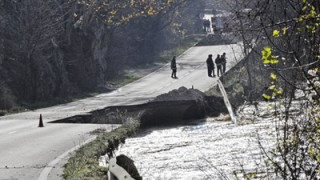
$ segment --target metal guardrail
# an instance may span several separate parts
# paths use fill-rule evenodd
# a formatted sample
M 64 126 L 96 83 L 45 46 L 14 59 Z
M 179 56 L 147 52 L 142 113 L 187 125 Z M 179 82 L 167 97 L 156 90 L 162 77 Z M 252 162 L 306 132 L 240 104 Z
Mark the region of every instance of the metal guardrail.
M 129 173 L 123 168 L 117 164 L 116 156 L 110 159 L 109 158 L 105 156 L 101 156 L 99 159 L 99 165 L 103 167 L 107 167 L 109 168 L 108 175 L 108 180 L 135 180 L 135 179 L 131 177 Z M 109 162 L 107 163 L 108 160 L 106 159 L 109 159 Z
M 230 104 L 227 94 L 223 85 L 221 81 L 220 80 L 220 79 L 217 80 L 219 88 L 221 92 L 221 93 L 223 96 L 224 101 L 227 108 L 230 116 L 233 122 L 237 125 L 237 120 L 232 108 L 231 104 Z
M 118 180 L 135 180 L 135 179 L 131 177 L 129 173 L 123 168 L 116 163 L 117 161 L 115 157 L 111 159 L 110 159 L 109 163 L 109 167 L 108 178 L 110 180 L 114 180 L 114 177 L 111 176 L 115 176 Z M 110 178 L 109 176 L 110 174 Z
M 117 180 L 115 179 L 122 180 L 135 180 L 135 179 L 131 177 L 129 173 L 123 168 L 117 164 L 117 162 L 116 157 L 111 158 L 109 161 L 109 165 L 108 166 L 106 161 L 107 161 L 105 156 L 101 156 L 99 160 L 100 162 L 100 166 L 109 167 L 108 175 L 108 179 L 111 180 Z M 219 88 L 223 96 L 224 102 L 228 110 L 230 116 L 233 122 L 237 125 L 237 121 L 236 117 L 234 113 L 231 105 L 224 87 L 220 79 L 217 80 Z

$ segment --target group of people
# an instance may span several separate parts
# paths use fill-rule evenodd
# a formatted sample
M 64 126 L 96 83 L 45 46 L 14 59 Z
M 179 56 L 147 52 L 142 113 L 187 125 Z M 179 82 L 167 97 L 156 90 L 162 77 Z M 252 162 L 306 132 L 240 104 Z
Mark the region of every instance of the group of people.
M 215 69 L 214 63 L 215 61 L 215 63 L 217 67 L 217 73 L 218 77 L 225 73 L 226 69 L 226 62 L 227 64 L 226 57 L 226 53 L 223 53 L 220 57 L 219 53 L 216 58 L 214 62 L 213 61 L 212 54 L 209 54 L 207 60 L 206 60 L 208 71 L 208 75 L 209 77 L 213 77 L 217 76 L 215 74 L 214 68 Z
M 217 73 L 218 77 L 225 73 L 226 69 L 226 62 L 227 64 L 226 57 L 226 53 L 224 52 L 221 56 L 218 54 L 214 62 L 211 54 L 210 53 L 206 61 L 208 70 L 208 76 L 211 77 L 215 77 L 215 70 L 214 72 L 215 67 L 214 63 L 216 64 L 217 68 Z M 176 74 L 177 70 L 176 61 L 176 56 L 173 56 L 173 58 L 171 61 L 171 67 L 172 71 L 171 78 L 177 78 Z

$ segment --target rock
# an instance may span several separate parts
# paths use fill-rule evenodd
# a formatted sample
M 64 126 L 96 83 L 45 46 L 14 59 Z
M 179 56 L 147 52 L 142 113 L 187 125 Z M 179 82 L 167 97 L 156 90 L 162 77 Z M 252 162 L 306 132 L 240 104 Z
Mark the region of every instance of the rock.
M 134 161 L 125 155 L 122 154 L 116 157 L 117 161 L 117 164 L 123 168 L 129 173 L 131 177 L 137 180 L 142 180 L 142 178 L 139 173 L 135 165 L 134 166 Z

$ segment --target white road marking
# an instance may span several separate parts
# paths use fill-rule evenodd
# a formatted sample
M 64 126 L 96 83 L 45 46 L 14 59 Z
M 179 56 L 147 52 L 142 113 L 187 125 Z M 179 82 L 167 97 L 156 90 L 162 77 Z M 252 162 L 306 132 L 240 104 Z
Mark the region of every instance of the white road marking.
M 16 133 L 18 131 L 13 131 L 8 133 L 9 135 L 12 134 Z
M 49 174 L 55 165 L 61 160 L 66 157 L 72 152 L 78 149 L 82 146 L 88 143 L 96 138 L 97 137 L 92 137 L 94 138 L 91 138 L 80 144 L 72 148 L 65 152 L 49 163 L 47 165 L 42 171 L 39 176 L 38 180 L 47 180 Z

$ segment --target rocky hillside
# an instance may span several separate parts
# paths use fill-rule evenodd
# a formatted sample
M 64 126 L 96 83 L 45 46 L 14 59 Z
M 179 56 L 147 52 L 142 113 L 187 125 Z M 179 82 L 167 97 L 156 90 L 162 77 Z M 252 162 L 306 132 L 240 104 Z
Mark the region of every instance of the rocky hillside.
M 50 0 L 45 2 L 38 0 L 27 0 L 21 1 L 1 0 L 0 6 L 0 109 L 9 109 L 18 106 L 24 106 L 50 100 L 97 90 L 107 91 L 106 81 L 121 74 L 123 68 L 152 62 L 159 57 L 160 52 L 179 46 L 185 35 L 200 32 L 201 26 L 199 15 L 203 8 L 203 3 L 188 1 L 174 1 L 163 9 L 155 4 L 148 9 L 154 8 L 152 12 L 145 9 L 140 12 L 149 15 L 139 15 L 133 14 L 144 5 L 115 10 L 118 6 L 128 4 L 117 1 L 111 1 L 110 7 L 97 1 L 91 5 L 84 2 L 95 2 L 93 1 L 76 1 L 72 0 L 64 1 Z M 118 20 L 128 14 L 128 20 Z

